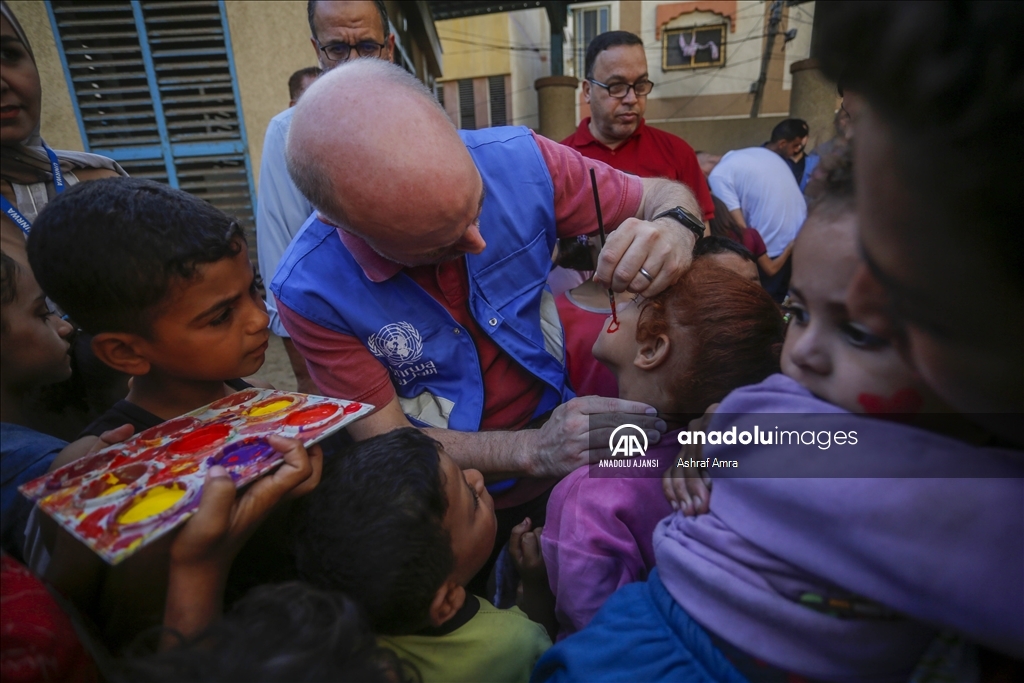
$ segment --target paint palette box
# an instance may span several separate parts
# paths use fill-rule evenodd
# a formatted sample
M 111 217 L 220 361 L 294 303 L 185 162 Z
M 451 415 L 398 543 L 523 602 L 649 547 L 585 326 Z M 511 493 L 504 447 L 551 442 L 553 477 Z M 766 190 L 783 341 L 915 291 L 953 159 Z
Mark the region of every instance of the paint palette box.
M 216 464 L 225 467 L 238 488 L 258 478 L 284 462 L 282 457 L 265 439 L 272 434 L 302 440 L 307 447 L 372 411 L 373 405 L 268 389 L 249 388 L 142 432 L 123 442 L 93 453 L 21 486 L 19 490 L 64 528 L 111 564 L 116 564 L 184 522 L 197 510 L 208 468 Z

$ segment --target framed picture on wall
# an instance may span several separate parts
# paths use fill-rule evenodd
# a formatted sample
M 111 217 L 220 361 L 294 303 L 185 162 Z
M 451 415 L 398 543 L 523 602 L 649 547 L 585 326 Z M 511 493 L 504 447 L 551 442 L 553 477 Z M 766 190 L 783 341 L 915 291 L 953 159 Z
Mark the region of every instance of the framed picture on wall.
M 707 26 L 668 29 L 663 32 L 663 44 L 662 48 L 663 62 L 662 67 L 664 71 L 720 66 L 725 63 L 725 48 L 726 24 L 719 24 Z

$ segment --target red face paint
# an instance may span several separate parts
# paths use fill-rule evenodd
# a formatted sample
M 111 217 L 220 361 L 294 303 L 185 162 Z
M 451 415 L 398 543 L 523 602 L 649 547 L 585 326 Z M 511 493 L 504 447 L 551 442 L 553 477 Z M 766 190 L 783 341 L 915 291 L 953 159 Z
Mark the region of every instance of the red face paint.
M 354 402 L 345 406 L 343 410 L 343 415 L 347 415 L 352 414 L 359 411 L 363 407 L 361 403 Z
M 609 333 L 614 333 L 618 331 L 620 326 L 615 312 L 613 308 L 612 316 L 612 320 L 609 324 L 606 330 Z
M 231 428 L 225 424 L 212 424 L 183 435 L 170 445 L 169 450 L 176 453 L 191 453 L 213 445 L 225 439 L 231 433 Z
M 890 397 L 881 396 L 873 394 L 863 393 L 858 396 L 857 401 L 864 409 L 867 414 L 883 414 L 916 413 L 923 407 L 924 399 L 917 390 L 910 388 L 905 388 L 897 391 Z
M 290 426 L 305 426 L 313 424 L 328 418 L 338 412 L 338 406 L 331 404 L 321 404 L 302 409 L 291 414 L 283 421 Z M 344 410 L 348 412 L 348 406 Z

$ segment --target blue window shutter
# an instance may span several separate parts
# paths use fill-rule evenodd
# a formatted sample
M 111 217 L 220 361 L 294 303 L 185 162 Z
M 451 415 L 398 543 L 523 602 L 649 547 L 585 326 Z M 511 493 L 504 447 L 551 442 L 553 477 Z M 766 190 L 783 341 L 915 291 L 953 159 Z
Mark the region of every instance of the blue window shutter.
M 254 225 L 254 194 L 248 149 L 224 4 L 218 0 L 165 1 L 113 0 L 85 3 L 69 0 L 49 0 L 47 5 L 86 149 L 115 159 L 132 175 L 167 183 L 205 199 L 238 219 L 251 233 Z

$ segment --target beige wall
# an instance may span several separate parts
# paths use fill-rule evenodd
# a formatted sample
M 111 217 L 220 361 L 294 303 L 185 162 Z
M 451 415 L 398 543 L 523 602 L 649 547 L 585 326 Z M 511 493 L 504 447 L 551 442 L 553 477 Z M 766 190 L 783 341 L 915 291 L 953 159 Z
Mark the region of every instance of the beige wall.
M 730 119 L 690 120 L 656 123 L 652 125 L 681 137 L 697 151 L 705 151 L 716 154 L 723 154 L 728 151 L 748 147 L 759 146 L 770 138 L 771 129 L 787 117 L 783 115 L 777 116 L 764 116 L 753 119 L 748 117 Z
M 44 3 L 37 0 L 10 0 L 9 5 L 25 31 L 34 53 L 42 84 L 41 135 L 52 148 L 80 151 L 84 148 L 50 22 Z
M 254 181 L 257 185 L 265 132 L 271 118 L 286 108 L 289 101 L 287 81 L 291 74 L 304 67 L 316 65 L 314 49 L 311 45 L 305 3 L 300 0 L 233 0 L 226 3 L 228 21 L 234 55 L 236 74 L 247 134 Z
M 444 50 L 444 67 L 443 80 L 454 80 L 510 73 L 509 40 L 509 15 L 505 12 L 465 18 L 438 21 L 435 25 Z

